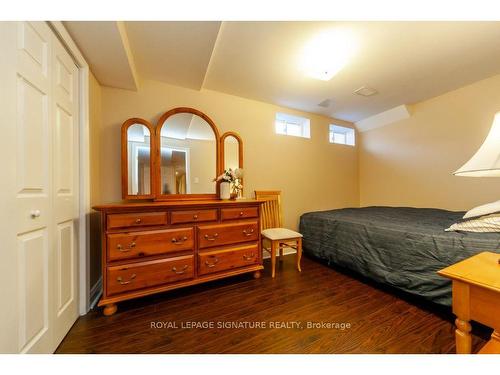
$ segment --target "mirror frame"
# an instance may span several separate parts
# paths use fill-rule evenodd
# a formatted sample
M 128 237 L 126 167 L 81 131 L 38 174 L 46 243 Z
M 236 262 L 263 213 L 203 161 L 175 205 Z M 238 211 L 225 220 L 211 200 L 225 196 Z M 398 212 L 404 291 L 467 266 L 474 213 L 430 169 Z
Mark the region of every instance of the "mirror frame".
M 238 168 L 243 169 L 243 142 L 241 136 L 237 133 L 232 131 L 228 131 L 223 134 L 220 138 L 220 159 L 221 167 L 220 165 L 221 174 L 225 169 L 225 145 L 224 143 L 226 138 L 232 136 L 237 140 L 238 144 Z M 244 178 L 245 177 L 241 178 L 242 186 Z
M 221 170 L 222 172 L 225 168 L 224 162 L 225 154 L 224 142 L 227 137 L 231 136 L 235 138 L 237 138 L 236 139 L 238 143 L 238 167 L 242 169 L 243 169 L 243 143 L 242 139 L 238 133 L 232 131 L 228 131 L 223 134 L 220 138 L 220 144 L 221 166 Z
M 159 201 L 166 200 L 188 200 L 211 199 L 218 199 L 219 195 L 220 184 L 216 183 L 215 193 L 197 194 L 161 194 L 161 170 L 160 166 L 161 162 L 161 157 L 160 153 L 161 147 L 161 132 L 162 126 L 170 116 L 180 113 L 190 113 L 198 116 L 204 119 L 211 127 L 214 133 L 216 150 L 216 168 L 214 178 L 218 176 L 222 173 L 221 169 L 220 146 L 220 136 L 216 125 L 207 115 L 200 111 L 189 107 L 178 107 L 164 113 L 158 120 L 155 130 L 155 153 L 154 186 L 155 200 Z
M 123 123 L 121 129 L 121 164 L 122 186 L 122 198 L 128 200 L 147 199 L 151 199 L 155 197 L 155 187 L 154 170 L 155 161 L 154 163 L 155 155 L 154 144 L 155 130 L 152 124 L 141 118 L 130 118 Z M 135 195 L 129 194 L 128 189 L 128 136 L 127 132 L 129 127 L 136 124 L 143 125 L 147 127 L 150 133 L 150 194 Z

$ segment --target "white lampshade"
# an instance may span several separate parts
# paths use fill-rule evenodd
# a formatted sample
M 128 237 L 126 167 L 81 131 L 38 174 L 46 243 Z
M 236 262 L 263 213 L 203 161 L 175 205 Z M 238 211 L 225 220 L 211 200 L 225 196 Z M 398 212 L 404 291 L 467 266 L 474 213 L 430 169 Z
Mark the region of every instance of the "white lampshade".
M 500 112 L 496 112 L 492 126 L 485 140 L 481 146 L 471 159 L 455 172 L 453 174 L 458 176 L 479 177 L 500 177 Z

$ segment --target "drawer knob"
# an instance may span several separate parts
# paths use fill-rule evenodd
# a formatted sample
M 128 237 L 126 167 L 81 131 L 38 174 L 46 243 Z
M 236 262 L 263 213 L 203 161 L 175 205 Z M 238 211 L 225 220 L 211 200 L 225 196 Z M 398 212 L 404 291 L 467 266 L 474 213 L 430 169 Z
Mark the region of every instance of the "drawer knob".
M 250 236 L 254 233 L 254 229 L 253 228 L 248 230 L 244 229 L 243 232 L 243 234 L 246 236 Z
M 188 239 L 185 235 L 184 237 L 178 239 L 174 237 L 175 238 L 172 238 L 171 242 L 177 245 L 180 245 Z
M 239 215 L 242 216 L 244 215 L 244 212 L 242 211 L 240 211 Z
M 126 281 L 123 281 L 122 277 L 117 277 L 117 281 L 122 285 L 125 285 L 130 284 L 133 280 L 134 279 L 136 278 L 136 274 L 135 273 L 131 275 L 130 280 Z
M 211 237 L 207 234 L 205 234 L 204 238 L 209 241 L 215 241 L 218 236 L 218 233 L 214 233 L 212 237 Z
M 137 218 L 135 221 L 136 224 L 140 224 L 142 222 L 141 218 Z
M 210 268 L 215 267 L 215 266 L 218 262 L 220 260 L 216 257 L 214 257 L 212 263 L 208 262 L 210 261 L 208 260 L 205 261 L 205 265 Z
M 177 270 L 177 268 L 175 266 L 171 268 L 172 272 L 173 272 L 177 274 L 184 274 L 186 271 L 188 267 L 188 265 L 184 265 L 182 269 L 181 270 Z
M 198 215 L 196 213 L 194 216 L 193 214 L 193 219 L 196 220 L 198 219 Z
M 243 254 L 243 259 L 246 260 L 252 260 L 255 256 L 255 254 L 253 253 L 249 254 L 251 255 Z

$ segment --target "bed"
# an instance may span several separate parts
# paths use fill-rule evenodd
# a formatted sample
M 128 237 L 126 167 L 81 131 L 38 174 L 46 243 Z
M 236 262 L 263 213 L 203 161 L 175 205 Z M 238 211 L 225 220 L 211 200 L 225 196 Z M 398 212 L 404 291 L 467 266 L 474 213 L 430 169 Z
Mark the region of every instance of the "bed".
M 445 232 L 445 229 L 462 218 L 465 212 L 455 212 L 438 209 L 399 207 L 366 207 L 362 208 L 349 208 L 303 214 L 300 219 L 300 231 L 303 235 L 303 248 L 305 253 L 356 272 L 378 282 L 383 283 L 442 305 L 451 305 L 451 282 L 435 273 L 440 269 L 483 251 L 491 251 L 500 253 L 500 233 Z

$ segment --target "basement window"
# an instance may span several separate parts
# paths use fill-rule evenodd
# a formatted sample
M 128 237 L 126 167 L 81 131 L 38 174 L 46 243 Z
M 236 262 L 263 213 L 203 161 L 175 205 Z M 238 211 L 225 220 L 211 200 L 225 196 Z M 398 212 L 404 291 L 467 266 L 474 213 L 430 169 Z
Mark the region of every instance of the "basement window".
M 329 129 L 329 143 L 342 144 L 351 146 L 355 146 L 355 130 L 351 128 L 346 127 L 332 124 Z
M 310 119 L 302 117 L 283 113 L 276 113 L 275 124 L 275 130 L 277 134 L 301 137 L 310 138 Z

